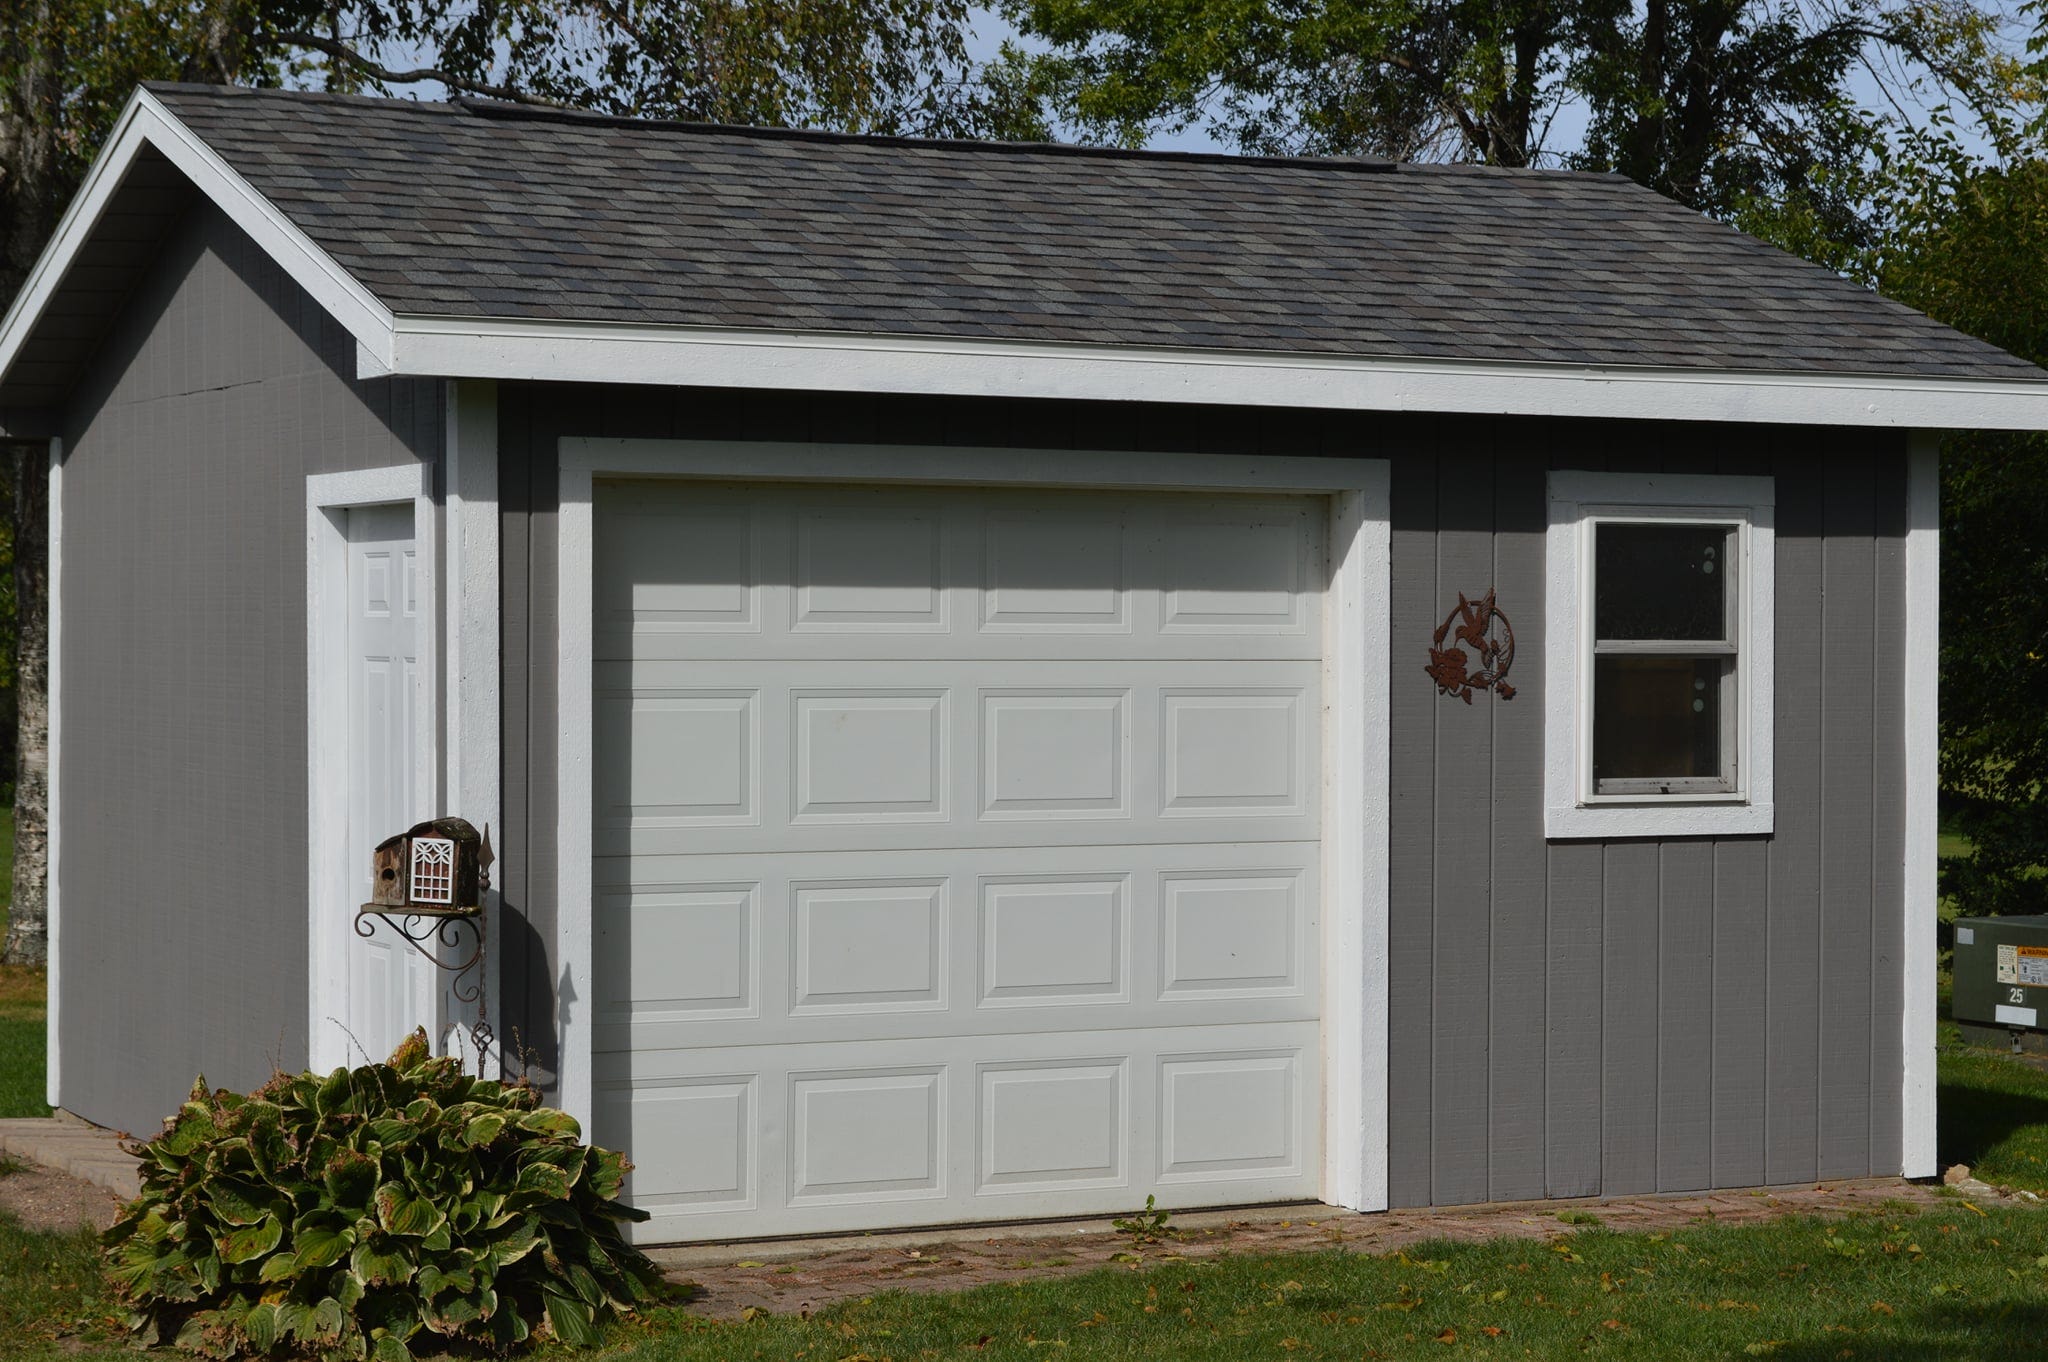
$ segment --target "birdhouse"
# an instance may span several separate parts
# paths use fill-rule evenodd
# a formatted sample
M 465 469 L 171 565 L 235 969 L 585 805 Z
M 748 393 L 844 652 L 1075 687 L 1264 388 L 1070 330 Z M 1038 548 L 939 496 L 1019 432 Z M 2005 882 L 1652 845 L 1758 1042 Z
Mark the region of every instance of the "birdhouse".
M 373 854 L 373 876 L 370 909 L 444 915 L 472 914 L 480 910 L 487 887 L 490 855 L 486 838 L 464 819 L 451 817 L 426 821 L 379 844 Z

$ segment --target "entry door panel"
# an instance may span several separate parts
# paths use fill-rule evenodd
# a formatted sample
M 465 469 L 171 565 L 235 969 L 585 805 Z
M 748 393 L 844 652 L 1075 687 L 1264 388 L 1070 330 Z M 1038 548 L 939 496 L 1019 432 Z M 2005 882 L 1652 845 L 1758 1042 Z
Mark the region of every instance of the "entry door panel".
M 640 1234 L 653 1241 L 1124 1210 L 1154 1193 L 1169 1207 L 1315 1196 L 1320 1180 L 1318 973 L 1323 502 L 1310 499 L 624 484 L 599 486 L 595 543 L 594 1032 L 598 1139 L 626 1146 L 637 1164 L 628 1195 L 656 1217 Z
M 349 867 L 367 884 L 372 852 L 380 840 L 405 830 L 414 822 L 415 720 L 419 694 L 417 572 L 411 504 L 354 509 L 348 512 Z M 351 1063 L 384 1059 L 416 1025 L 433 1031 L 434 968 L 387 925 L 372 919 L 376 931 L 367 939 L 348 933 L 346 1018 Z

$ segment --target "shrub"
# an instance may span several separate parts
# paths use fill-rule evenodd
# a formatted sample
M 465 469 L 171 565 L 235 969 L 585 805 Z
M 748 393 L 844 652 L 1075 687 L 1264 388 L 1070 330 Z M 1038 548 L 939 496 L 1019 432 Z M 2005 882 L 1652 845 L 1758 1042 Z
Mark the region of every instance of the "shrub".
M 386 1063 L 278 1078 L 250 1096 L 206 1089 L 203 1077 L 155 1141 L 130 1147 L 142 1160 L 142 1193 L 105 1237 L 109 1275 L 139 1335 L 219 1357 L 286 1350 L 381 1362 L 405 1362 L 422 1330 L 439 1350 L 457 1341 L 502 1350 L 537 1336 L 588 1345 L 609 1310 L 628 1311 L 660 1294 L 660 1270 L 624 1241 L 618 1222 L 646 1216 L 615 1201 L 629 1165 L 620 1154 L 582 1145 L 574 1118 L 541 1105 L 533 1087 L 469 1078 L 454 1059 L 431 1057 L 423 1031 L 414 1033 Z

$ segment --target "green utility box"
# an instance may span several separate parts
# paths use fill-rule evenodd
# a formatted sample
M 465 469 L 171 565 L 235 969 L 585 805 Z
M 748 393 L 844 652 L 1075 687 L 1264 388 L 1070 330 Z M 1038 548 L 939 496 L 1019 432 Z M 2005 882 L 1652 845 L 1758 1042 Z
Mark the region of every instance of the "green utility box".
M 1955 922 L 1953 968 L 1953 1014 L 1968 1041 L 2001 1045 L 2009 1040 L 2015 1050 L 2021 1049 L 2024 1039 L 2036 1042 L 2026 1048 L 2038 1048 L 2039 1034 L 2048 1030 L 2048 916 L 1960 918 Z

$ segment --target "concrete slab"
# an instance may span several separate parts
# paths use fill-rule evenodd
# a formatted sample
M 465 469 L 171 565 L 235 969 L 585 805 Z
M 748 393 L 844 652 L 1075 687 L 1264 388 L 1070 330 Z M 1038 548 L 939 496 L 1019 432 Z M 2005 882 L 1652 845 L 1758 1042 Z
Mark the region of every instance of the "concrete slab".
M 139 1194 L 139 1162 L 120 1148 L 123 1137 L 117 1132 L 97 1128 L 65 1113 L 49 1118 L 17 1118 L 0 1120 L 0 1154 L 52 1168 L 107 1189 L 126 1199 Z

